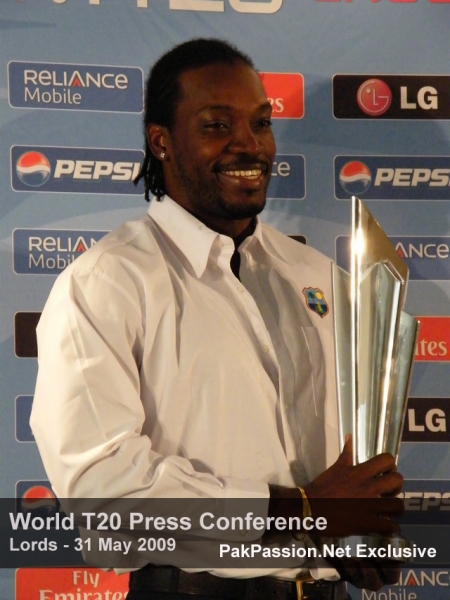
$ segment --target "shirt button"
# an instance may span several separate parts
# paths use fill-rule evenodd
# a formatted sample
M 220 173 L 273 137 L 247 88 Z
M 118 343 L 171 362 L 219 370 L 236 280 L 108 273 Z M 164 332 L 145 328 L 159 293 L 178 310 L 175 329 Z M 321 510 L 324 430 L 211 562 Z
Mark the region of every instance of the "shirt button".
M 238 286 L 237 289 L 240 293 L 243 293 L 244 292 L 244 288 L 242 286 Z
M 263 353 L 268 354 L 270 350 L 268 345 L 264 344 L 262 344 L 262 348 L 261 346 Z

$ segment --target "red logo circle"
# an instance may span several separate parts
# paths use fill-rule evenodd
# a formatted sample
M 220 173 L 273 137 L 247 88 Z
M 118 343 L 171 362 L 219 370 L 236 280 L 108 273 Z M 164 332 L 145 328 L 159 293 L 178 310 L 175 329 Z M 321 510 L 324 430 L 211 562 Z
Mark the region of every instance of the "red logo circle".
M 365 113 L 370 116 L 379 116 L 385 113 L 389 109 L 392 99 L 392 94 L 390 89 L 386 83 L 378 79 L 369 79 L 362 83 L 358 89 L 356 97 L 359 108 Z

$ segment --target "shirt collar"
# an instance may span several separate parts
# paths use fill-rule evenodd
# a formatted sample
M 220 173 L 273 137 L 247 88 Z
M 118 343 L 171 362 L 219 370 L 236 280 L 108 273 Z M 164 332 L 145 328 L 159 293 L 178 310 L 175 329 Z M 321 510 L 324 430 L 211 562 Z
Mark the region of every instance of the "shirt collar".
M 149 215 L 179 249 L 190 263 L 197 277 L 201 277 L 205 269 L 214 242 L 219 238 L 229 244 L 233 244 L 232 238 L 218 233 L 210 229 L 166 194 L 160 201 L 153 197 L 148 210 Z M 252 237 L 257 237 L 262 244 L 261 223 L 257 219 L 257 224 Z M 248 244 L 250 238 L 246 238 L 240 247 Z

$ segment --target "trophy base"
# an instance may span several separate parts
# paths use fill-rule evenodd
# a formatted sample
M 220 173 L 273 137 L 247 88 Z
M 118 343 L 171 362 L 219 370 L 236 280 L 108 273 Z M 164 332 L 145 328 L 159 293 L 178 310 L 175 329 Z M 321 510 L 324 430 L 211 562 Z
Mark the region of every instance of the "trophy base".
M 404 563 L 411 563 L 413 554 L 414 543 L 402 536 L 397 534 L 389 537 L 385 537 L 374 534 L 369 535 L 353 536 L 342 538 L 322 538 L 319 548 L 323 558 L 331 557 L 344 558 L 351 558 L 359 560 L 368 559 L 373 559 L 382 561 L 389 560 Z

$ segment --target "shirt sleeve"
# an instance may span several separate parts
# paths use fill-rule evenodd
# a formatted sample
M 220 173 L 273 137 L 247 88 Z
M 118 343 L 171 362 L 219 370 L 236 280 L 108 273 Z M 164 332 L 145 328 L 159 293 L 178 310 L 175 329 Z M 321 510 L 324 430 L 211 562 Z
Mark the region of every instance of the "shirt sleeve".
M 152 318 L 143 314 L 143 302 L 132 280 L 112 278 L 101 268 L 85 271 L 72 268 L 59 277 L 42 314 L 38 327 L 39 369 L 31 419 L 31 425 L 49 478 L 57 496 L 63 498 L 269 498 L 267 483 L 216 477 L 208 473 L 196 472 L 189 460 L 180 456 L 162 456 L 153 450 L 151 439 L 141 433 L 146 416 L 140 396 L 140 364 L 144 339 L 148 333 L 144 318 Z

